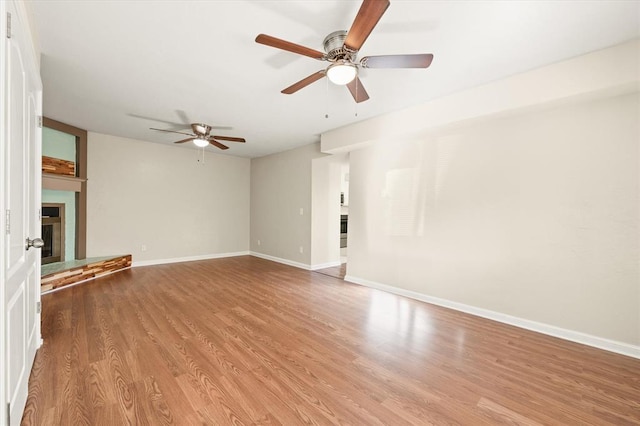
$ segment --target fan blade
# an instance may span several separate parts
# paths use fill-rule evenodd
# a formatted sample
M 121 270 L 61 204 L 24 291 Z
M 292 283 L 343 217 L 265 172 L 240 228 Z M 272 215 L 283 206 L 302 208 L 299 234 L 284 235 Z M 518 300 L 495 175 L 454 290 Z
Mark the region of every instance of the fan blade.
M 182 122 L 185 127 L 182 128 L 192 128 L 192 126 L 193 122 L 191 121 L 189 117 L 184 110 L 175 110 L 176 114 L 178 115 Z M 230 130 L 233 127 L 227 126 L 208 126 L 212 129 Z
M 194 138 L 193 137 L 185 139 L 175 142 L 173 143 L 179 144 L 189 142 L 193 140 Z
M 193 139 L 195 136 L 196 135 L 189 133 L 182 132 L 171 130 L 162 129 L 154 128 L 150 128 L 150 130 L 152 130 L 166 132 L 180 134 L 191 136 Z
M 247 141 L 243 138 L 234 137 L 222 136 L 212 136 L 210 137 L 217 140 L 221 140 L 235 142 L 245 143 Z
M 255 40 L 258 43 L 273 47 L 306 56 L 316 59 L 323 59 L 324 55 L 322 52 L 300 45 L 263 34 L 259 34 Z
M 175 110 L 176 113 L 179 117 L 184 125 L 190 126 L 191 122 L 186 113 L 184 110 Z
M 288 87 L 281 91 L 281 93 L 286 94 L 292 94 L 303 88 L 320 79 L 325 76 L 325 70 L 321 70 L 307 77 Z
M 175 130 L 182 130 L 187 128 L 189 127 L 182 124 L 183 123 L 178 123 L 161 119 L 152 117 L 145 116 L 137 114 L 131 113 L 127 113 L 128 116 L 156 122 L 163 123 L 167 124 L 175 128 Z
M 364 88 L 360 79 L 356 75 L 356 78 L 346 85 L 347 86 L 353 97 L 356 102 L 359 103 L 363 102 L 369 99 L 369 95 Z
M 225 150 L 229 148 L 229 147 L 212 139 L 209 139 L 209 143 L 219 148 L 220 149 Z
M 390 55 L 372 56 L 361 58 L 360 65 L 365 68 L 428 68 L 433 60 L 433 54 L 410 54 L 408 55 Z
M 344 43 L 345 48 L 355 51 L 359 51 L 366 40 L 390 4 L 389 0 L 364 0 L 349 31 Z

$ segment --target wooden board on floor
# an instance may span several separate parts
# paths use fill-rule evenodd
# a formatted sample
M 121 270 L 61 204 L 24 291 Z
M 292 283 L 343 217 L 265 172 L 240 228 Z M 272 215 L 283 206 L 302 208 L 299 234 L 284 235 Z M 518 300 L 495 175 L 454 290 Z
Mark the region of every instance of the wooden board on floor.
M 44 293 L 66 286 L 74 284 L 94 278 L 102 276 L 131 267 L 132 255 L 124 255 L 87 263 L 87 264 L 41 276 L 41 291 Z

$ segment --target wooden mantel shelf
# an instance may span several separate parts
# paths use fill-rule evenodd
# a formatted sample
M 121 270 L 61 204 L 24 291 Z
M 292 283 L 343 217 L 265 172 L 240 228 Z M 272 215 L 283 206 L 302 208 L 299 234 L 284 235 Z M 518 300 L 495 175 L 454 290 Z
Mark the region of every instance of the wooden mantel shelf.
M 83 183 L 87 181 L 87 179 L 77 177 L 46 173 L 42 173 L 42 189 L 59 190 L 66 191 L 81 192 L 81 187 Z

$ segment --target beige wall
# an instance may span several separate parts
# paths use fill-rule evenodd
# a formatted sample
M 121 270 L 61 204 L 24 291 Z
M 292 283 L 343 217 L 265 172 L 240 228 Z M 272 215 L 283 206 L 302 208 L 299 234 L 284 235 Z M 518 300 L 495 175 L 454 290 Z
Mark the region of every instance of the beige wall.
M 87 256 L 96 256 L 131 253 L 134 261 L 148 261 L 247 252 L 249 247 L 249 203 L 250 163 L 248 159 L 222 155 L 206 150 L 204 164 L 197 162 L 201 151 L 134 140 L 90 132 L 88 138 L 88 203 Z M 146 251 L 141 251 L 142 245 L 146 245 Z
M 387 141 L 351 153 L 350 172 L 351 193 L 348 275 L 354 277 L 611 340 L 640 346 L 639 199 L 639 98 L 638 93 L 579 103 L 487 121 L 479 124 L 416 136 L 410 139 Z
M 251 239 L 250 248 L 252 252 L 290 262 L 299 266 L 311 267 L 311 199 L 312 159 L 324 156 L 319 150 L 319 144 L 316 143 L 288 151 L 251 160 Z

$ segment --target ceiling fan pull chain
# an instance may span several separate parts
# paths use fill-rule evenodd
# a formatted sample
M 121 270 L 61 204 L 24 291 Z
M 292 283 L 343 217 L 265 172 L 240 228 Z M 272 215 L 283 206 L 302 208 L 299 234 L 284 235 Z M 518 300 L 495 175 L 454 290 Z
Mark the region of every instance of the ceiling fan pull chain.
M 325 114 L 325 118 L 328 119 L 329 117 L 328 111 L 329 109 L 329 80 L 330 79 L 326 78 L 326 91 Z
M 358 99 L 358 91 L 359 81 L 357 75 L 356 76 L 356 85 L 355 89 L 356 97 L 355 95 L 356 100 Z M 358 115 L 358 102 L 356 101 L 355 104 L 355 117 L 359 116 Z
M 204 154 L 204 147 L 202 147 L 202 159 L 200 159 L 200 152 L 197 151 L 197 161 L 199 164 L 203 164 L 205 163 Z

